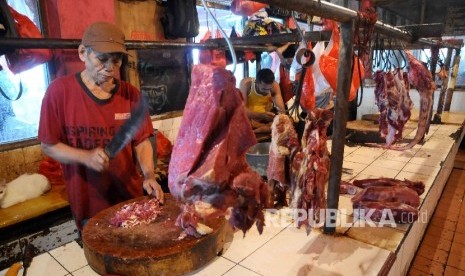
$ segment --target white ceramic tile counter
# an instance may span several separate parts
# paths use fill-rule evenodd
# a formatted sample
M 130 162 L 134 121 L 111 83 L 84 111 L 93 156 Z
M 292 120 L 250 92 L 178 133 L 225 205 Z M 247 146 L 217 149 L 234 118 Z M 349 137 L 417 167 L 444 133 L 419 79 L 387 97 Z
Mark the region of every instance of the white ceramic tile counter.
M 413 224 L 379 227 L 360 227 L 360 221 L 353 222 L 353 212 L 349 195 L 340 195 L 338 221 L 345 224 L 337 227 L 336 235 L 325 235 L 317 228 L 307 235 L 304 229 L 297 229 L 283 210 L 280 222 L 270 223 L 270 217 L 262 235 L 253 227 L 244 238 L 242 232 L 236 232 L 233 239 L 221 256 L 217 257 L 204 267 L 190 275 L 281 275 L 386 275 L 404 275 L 407 270 L 452 168 L 452 163 L 463 135 L 463 130 L 460 125 L 455 124 L 449 125 L 445 124 L 432 126 L 425 143 L 403 152 L 357 146 L 345 146 L 343 180 L 350 180 L 371 177 L 393 177 L 398 179 L 421 180 L 426 183 L 426 192 L 421 196 L 420 219 Z M 28 271 L 29 276 L 44 275 L 48 276 L 71 275 L 97 275 L 87 264 L 83 251 L 75 241 L 53 250 L 35 257 Z M 465 114 L 461 114 L 461 122 L 465 120 Z M 5 270 L 0 272 L 0 276 L 4 276 Z M 455 114 L 454 121 L 460 116 Z

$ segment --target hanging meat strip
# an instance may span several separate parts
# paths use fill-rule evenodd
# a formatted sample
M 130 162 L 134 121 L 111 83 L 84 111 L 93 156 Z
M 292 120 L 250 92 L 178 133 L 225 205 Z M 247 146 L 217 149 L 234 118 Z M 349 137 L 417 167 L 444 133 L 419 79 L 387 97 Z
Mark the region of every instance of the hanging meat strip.
M 275 116 L 272 125 L 272 138 L 270 146 L 267 173 L 268 183 L 273 202 L 275 206 L 288 206 L 286 199 L 286 192 L 290 185 L 290 167 L 291 161 L 297 151 L 300 150 L 300 145 L 297 134 L 294 128 L 292 120 L 286 115 L 280 114 Z
M 291 174 L 291 207 L 305 210 L 310 214 L 306 220 L 298 221 L 298 226 L 305 225 L 308 233 L 313 223 L 318 223 L 325 218 L 320 217 L 320 210 L 326 208 L 325 188 L 329 177 L 329 167 L 330 161 L 329 152 L 326 144 L 327 140 L 326 132 L 329 125 L 333 118 L 333 112 L 329 110 L 324 110 L 316 108 L 312 111 L 306 119 L 305 127 L 301 143 L 302 147 L 301 151 L 297 152 L 292 161 Z
M 407 77 L 400 69 L 397 69 L 392 72 L 376 71 L 374 78 L 376 82 L 375 95 L 376 102 L 380 111 L 379 126 L 380 135 L 386 139 L 386 143 L 385 147 L 389 148 L 397 141 L 401 140 L 404 127 L 410 117 L 413 104 L 410 98 L 408 90 L 409 89 Z
M 428 133 L 429 129 L 432 112 L 433 99 L 433 95 L 436 85 L 429 70 L 419 61 L 412 55 L 408 52 L 406 52 L 409 62 L 409 68 L 408 75 L 409 79 L 412 84 L 418 91 L 420 95 L 420 112 L 418 120 L 418 126 L 416 134 L 413 140 L 408 144 L 403 146 L 399 146 L 391 147 L 391 149 L 398 150 L 404 150 L 409 149 L 423 140 L 424 136 Z

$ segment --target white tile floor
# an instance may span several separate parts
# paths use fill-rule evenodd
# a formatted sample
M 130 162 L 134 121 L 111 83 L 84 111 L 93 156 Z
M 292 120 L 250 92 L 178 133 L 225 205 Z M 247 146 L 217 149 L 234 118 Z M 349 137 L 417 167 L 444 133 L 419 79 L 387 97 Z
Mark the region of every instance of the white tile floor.
M 398 253 L 397 258 L 389 275 L 402 275 L 416 249 L 405 246 L 416 247 L 426 225 L 424 222 L 394 227 L 357 227 L 360 221 L 352 223 L 352 213 L 350 196 L 341 195 L 339 202 L 340 212 L 337 220 L 346 224 L 342 227 L 338 227 L 336 235 L 327 235 L 316 229 L 307 235 L 304 229 L 297 229 L 282 209 L 282 217 L 274 217 L 269 213 L 267 219 L 268 225 L 260 236 L 254 227 L 244 237 L 242 232 L 236 232 L 233 239 L 221 256 L 216 258 L 204 267 L 191 273 L 191 275 L 268 275 L 376 275 L 383 269 L 391 254 Z M 432 128 L 425 143 L 405 152 L 359 147 L 345 147 L 350 153 L 345 152 L 344 167 L 350 170 L 344 176 L 350 179 L 374 177 L 394 177 L 398 179 L 421 180 L 425 182 L 426 191 L 422 197 L 422 210 L 434 211 L 435 202 L 427 201 L 426 198 L 439 196 L 442 189 L 438 186 L 447 180 L 448 175 L 446 171 L 449 158 L 444 152 L 454 150 L 459 146 L 448 136 L 457 131 L 460 126 L 440 125 Z M 87 264 L 83 251 L 75 241 L 34 258 L 31 266 L 28 271 L 28 276 L 97 275 Z M 0 276 L 5 274 L 5 270 L 0 272 Z M 431 141 L 435 146 L 429 146 Z M 437 146 L 441 150 L 435 150 Z

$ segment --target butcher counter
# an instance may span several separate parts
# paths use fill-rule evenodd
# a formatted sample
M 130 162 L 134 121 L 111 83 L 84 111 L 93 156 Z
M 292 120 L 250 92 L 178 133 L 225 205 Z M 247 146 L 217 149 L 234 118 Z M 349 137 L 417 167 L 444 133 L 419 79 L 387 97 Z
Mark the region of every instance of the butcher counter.
M 339 212 L 335 235 L 326 235 L 316 228 L 307 235 L 305 228 L 297 229 L 291 219 L 289 210 L 285 208 L 280 210 L 268 210 L 266 214 L 266 226 L 261 236 L 254 227 L 244 235 L 240 230 L 234 233 L 232 240 L 227 241 L 221 254 L 199 270 L 192 272 L 192 275 L 354 275 L 405 275 L 413 258 L 453 166 L 453 162 L 464 135 L 463 124 L 465 120 L 465 113 L 444 113 L 442 118 L 443 124 L 431 126 L 425 142 L 403 152 L 356 145 L 345 145 L 342 180 L 349 180 L 379 177 L 389 177 L 424 182 L 426 187 L 421 199 L 419 220 L 412 224 L 387 225 L 382 226 L 353 219 L 351 196 L 342 194 L 339 199 Z M 97 275 L 87 264 L 83 251 L 75 241 L 34 258 L 32 265 L 29 269 L 30 275 Z M 404 133 L 409 137 L 414 137 L 416 129 L 409 129 L 410 133 Z

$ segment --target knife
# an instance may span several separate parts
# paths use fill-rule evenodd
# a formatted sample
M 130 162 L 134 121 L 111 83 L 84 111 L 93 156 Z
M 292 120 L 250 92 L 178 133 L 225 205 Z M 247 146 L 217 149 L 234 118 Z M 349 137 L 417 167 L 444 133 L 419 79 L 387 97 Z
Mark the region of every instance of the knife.
M 143 96 L 141 96 L 140 100 L 130 114 L 130 118 L 126 120 L 118 130 L 115 135 L 105 147 L 104 150 L 107 155 L 110 159 L 114 158 L 132 139 L 139 129 L 141 125 L 144 120 L 147 109 Z

